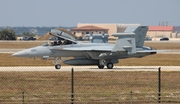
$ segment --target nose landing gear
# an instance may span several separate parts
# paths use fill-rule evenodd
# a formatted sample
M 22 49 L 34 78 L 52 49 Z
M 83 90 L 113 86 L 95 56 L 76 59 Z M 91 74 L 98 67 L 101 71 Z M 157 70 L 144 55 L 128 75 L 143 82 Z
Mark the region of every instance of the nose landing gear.
M 62 65 L 59 64 L 55 65 L 55 67 L 56 69 L 60 69 L 62 67 L 60 66 Z
M 55 65 L 56 70 L 57 69 L 60 69 L 61 67 L 59 59 L 59 57 L 56 57 L 55 62 L 56 60 Z

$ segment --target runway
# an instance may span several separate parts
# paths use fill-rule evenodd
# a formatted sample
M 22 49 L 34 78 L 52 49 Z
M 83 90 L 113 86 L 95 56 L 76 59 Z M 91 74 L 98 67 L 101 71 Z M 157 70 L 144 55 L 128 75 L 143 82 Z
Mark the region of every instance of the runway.
M 20 51 L 25 49 L 0 49 L 0 53 L 8 53 L 10 54 Z
M 36 71 L 55 71 L 66 72 L 70 72 L 73 67 L 74 71 L 89 71 L 100 72 L 117 71 L 158 71 L 158 68 L 161 67 L 161 71 L 180 71 L 180 66 L 114 66 L 114 68 L 112 69 L 105 69 L 107 68 L 102 69 L 98 69 L 97 66 L 62 66 L 61 69 L 58 70 L 53 67 L 55 66 L 20 66 L 16 67 L 0 67 L 0 70 L 1 72 L 6 71 L 4 72 L 13 71 L 19 71 L 23 72 L 23 71 L 27 72 Z

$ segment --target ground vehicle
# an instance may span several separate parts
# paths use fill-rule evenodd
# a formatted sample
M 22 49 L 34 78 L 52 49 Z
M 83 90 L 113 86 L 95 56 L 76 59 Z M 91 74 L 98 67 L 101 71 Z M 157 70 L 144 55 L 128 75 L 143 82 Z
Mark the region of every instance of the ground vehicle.
M 161 39 L 160 37 L 160 41 L 168 41 L 170 39 L 166 37 L 162 37 Z
M 28 37 L 28 40 L 36 40 L 36 38 L 32 37 Z
M 145 41 L 152 41 L 152 38 L 150 37 L 145 37 Z
M 19 40 L 35 40 L 37 39 L 33 37 L 29 37 L 25 36 L 27 37 L 23 37 Z

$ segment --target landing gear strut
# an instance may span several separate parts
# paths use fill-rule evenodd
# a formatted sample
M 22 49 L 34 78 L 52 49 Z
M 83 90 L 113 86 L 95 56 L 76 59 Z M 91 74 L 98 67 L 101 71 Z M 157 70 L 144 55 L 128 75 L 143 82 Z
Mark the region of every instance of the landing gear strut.
M 56 69 L 60 69 L 61 67 L 58 56 L 55 60 L 56 60 L 55 67 Z

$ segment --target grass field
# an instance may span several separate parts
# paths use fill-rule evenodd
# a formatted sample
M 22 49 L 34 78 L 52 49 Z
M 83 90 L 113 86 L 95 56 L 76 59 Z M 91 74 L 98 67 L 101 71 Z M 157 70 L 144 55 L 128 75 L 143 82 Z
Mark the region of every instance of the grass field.
M 164 49 L 173 49 L 171 50 L 176 49 L 180 49 L 180 43 L 179 42 L 175 43 L 177 42 L 145 42 L 145 44 L 143 45 L 148 46 L 155 48 L 159 50 Z
M 133 96 L 133 101 L 139 101 L 139 104 L 141 104 L 140 101 L 148 101 L 152 103 L 157 101 L 158 83 L 158 72 L 75 72 L 74 88 L 75 94 L 75 101 L 83 102 L 84 101 L 90 102 L 94 101 L 101 102 L 111 101 L 114 102 L 118 101 L 120 102 L 125 101 L 130 101 L 130 93 L 132 90 Z M 28 102 L 36 101 L 37 102 L 44 102 L 49 103 L 47 102 L 57 101 L 61 102 L 66 101 L 70 101 L 71 83 L 71 72 L 0 72 L 0 85 L 1 83 L 0 90 L 0 102 L 4 102 L 8 99 L 11 101 L 21 99 L 22 97 L 21 93 L 25 91 L 25 101 Z M 179 79 L 180 73 L 178 72 L 162 72 L 162 101 L 180 101 L 180 81 L 174 81 Z M 11 99 L 14 97 L 15 99 Z M 144 104 L 146 103 L 141 103 Z

